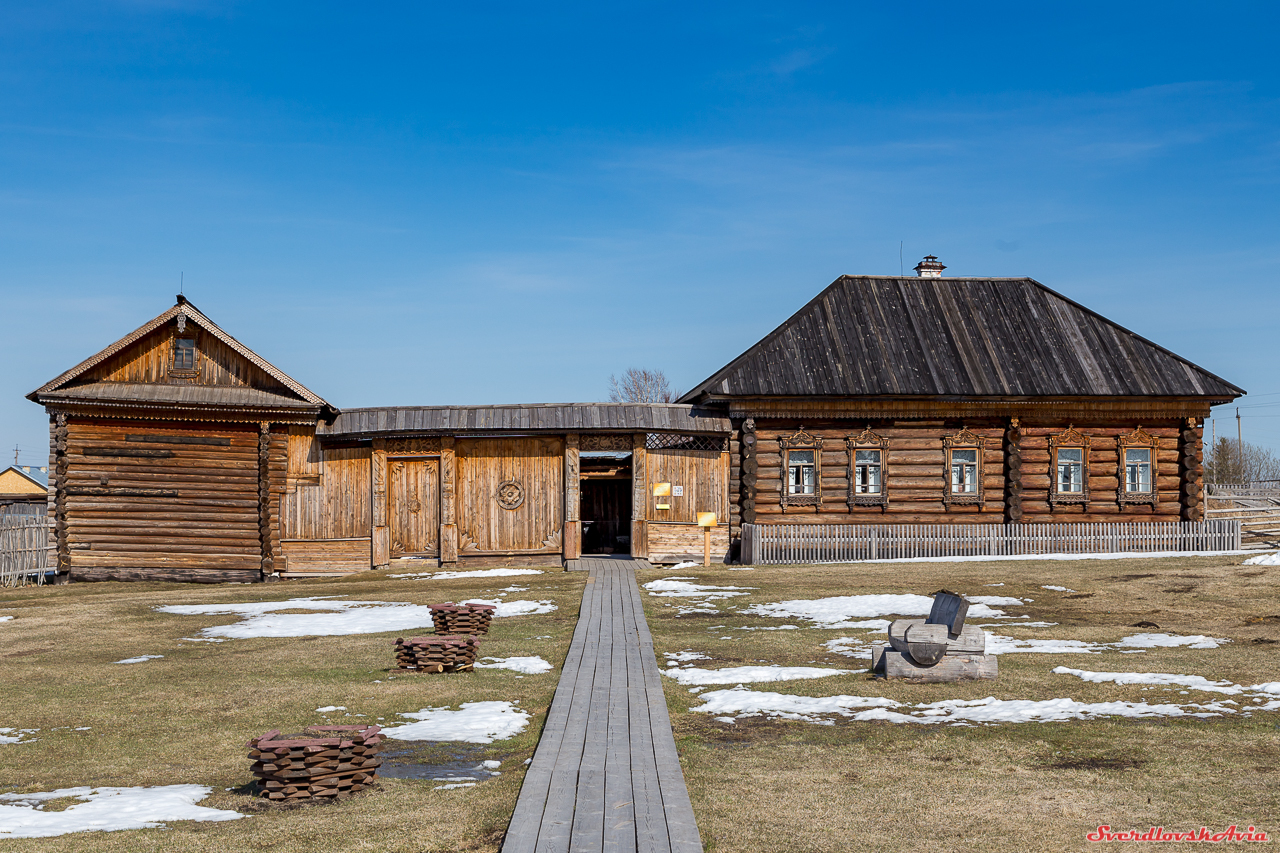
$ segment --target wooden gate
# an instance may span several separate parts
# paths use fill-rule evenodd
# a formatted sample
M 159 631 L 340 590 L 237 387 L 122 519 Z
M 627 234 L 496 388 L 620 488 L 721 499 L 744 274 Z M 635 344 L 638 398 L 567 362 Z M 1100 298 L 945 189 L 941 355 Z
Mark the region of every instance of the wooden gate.
M 459 556 L 561 553 L 562 548 L 564 443 L 562 438 L 460 439 L 456 443 Z
M 434 458 L 393 458 L 388 460 L 388 509 L 391 558 L 409 555 L 426 556 L 438 556 L 440 523 L 439 508 L 439 460 Z

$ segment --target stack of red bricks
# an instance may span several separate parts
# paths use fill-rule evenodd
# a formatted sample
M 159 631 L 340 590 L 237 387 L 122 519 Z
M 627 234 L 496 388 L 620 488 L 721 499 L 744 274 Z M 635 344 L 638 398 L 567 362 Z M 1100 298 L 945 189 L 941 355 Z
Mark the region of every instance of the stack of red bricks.
M 472 672 L 480 640 L 475 636 L 449 636 L 431 636 L 396 639 L 396 661 L 400 671 L 425 673 Z
M 448 602 L 442 604 L 430 605 L 436 634 L 445 635 L 467 634 L 472 635 L 487 634 L 495 609 L 494 605 L 471 603 L 456 604 Z
M 372 784 L 381 763 L 380 746 L 384 739 L 377 725 L 308 727 L 302 734 L 283 735 L 276 729 L 249 741 L 249 756 L 254 762 L 251 769 L 257 780 L 259 794 L 273 801 L 291 801 L 346 797 Z

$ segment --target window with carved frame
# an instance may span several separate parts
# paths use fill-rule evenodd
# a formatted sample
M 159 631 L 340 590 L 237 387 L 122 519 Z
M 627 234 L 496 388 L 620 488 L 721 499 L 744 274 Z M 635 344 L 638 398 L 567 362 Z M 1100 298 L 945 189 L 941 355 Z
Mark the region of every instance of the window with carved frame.
M 946 465 L 943 497 L 944 505 L 982 505 L 984 501 L 983 474 L 983 457 L 986 441 L 985 437 L 977 435 L 965 427 L 955 435 L 943 438 Z
M 1065 432 L 1049 437 L 1051 476 L 1049 499 L 1051 505 L 1087 505 L 1089 501 L 1089 463 L 1090 439 L 1070 426 Z
M 1154 506 L 1158 503 L 1157 475 L 1158 439 L 1146 432 L 1139 426 L 1131 432 L 1117 437 L 1118 475 L 1117 501 L 1121 507 L 1133 504 L 1148 504 Z
M 822 439 L 806 432 L 802 428 L 794 434 L 779 438 L 782 472 L 781 504 L 783 508 L 803 506 L 821 506 L 821 459 Z
M 195 336 L 180 332 L 172 338 L 172 354 L 168 371 L 170 375 L 188 377 L 196 375 L 198 358 Z
M 861 506 L 877 506 L 888 508 L 888 484 L 886 476 L 887 450 L 888 440 L 874 433 L 869 426 L 857 436 L 849 436 L 846 440 L 849 457 L 849 487 L 847 502 L 850 508 Z

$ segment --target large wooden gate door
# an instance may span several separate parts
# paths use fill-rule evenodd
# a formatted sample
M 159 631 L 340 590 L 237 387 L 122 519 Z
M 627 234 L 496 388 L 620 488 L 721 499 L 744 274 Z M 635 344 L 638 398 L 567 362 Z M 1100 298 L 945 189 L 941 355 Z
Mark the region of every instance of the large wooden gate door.
M 409 555 L 438 556 L 440 523 L 439 508 L 439 460 L 434 458 L 390 458 L 388 462 L 388 507 L 390 543 L 390 553 L 393 558 Z
M 457 466 L 458 548 L 459 556 L 535 554 L 558 554 L 562 551 L 563 525 L 564 441 L 560 438 L 529 437 L 506 439 L 459 439 L 456 445 Z

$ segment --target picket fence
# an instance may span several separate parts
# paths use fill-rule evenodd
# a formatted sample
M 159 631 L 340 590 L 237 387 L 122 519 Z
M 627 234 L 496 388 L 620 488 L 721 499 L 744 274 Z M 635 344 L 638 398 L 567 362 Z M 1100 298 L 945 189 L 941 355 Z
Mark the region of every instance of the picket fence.
M 835 524 L 743 524 L 740 562 L 751 565 L 840 562 L 934 557 L 1207 551 L 1233 551 L 1241 548 L 1241 525 L 1237 519 L 1217 519 L 1200 522 L 1120 523 L 970 524 L 839 525 Z
M 0 586 L 9 587 L 24 585 L 33 582 L 37 584 L 44 584 L 46 570 L 53 566 L 50 562 L 50 525 L 47 517 L 15 516 L 0 517 Z

